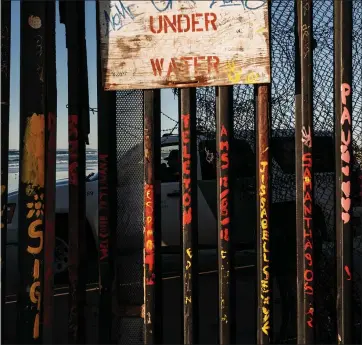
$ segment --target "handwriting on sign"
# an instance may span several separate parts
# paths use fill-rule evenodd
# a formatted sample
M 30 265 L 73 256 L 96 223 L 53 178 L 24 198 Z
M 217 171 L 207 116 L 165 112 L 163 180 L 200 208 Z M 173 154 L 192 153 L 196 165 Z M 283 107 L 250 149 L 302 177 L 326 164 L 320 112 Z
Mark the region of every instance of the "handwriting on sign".
M 225 172 L 220 176 L 220 212 L 221 216 L 220 220 L 221 224 L 220 239 L 227 241 L 229 241 L 229 225 L 230 221 L 229 208 L 229 202 L 228 198 L 229 192 L 228 178 L 229 160 L 229 147 L 228 134 L 227 130 L 223 124 L 220 133 L 220 148 L 219 146 L 220 153 L 220 157 L 221 169 Z M 224 174 L 227 176 L 222 176 Z
M 68 122 L 69 142 L 69 159 L 70 163 L 69 168 L 69 183 L 72 185 L 78 185 L 78 161 L 77 163 L 78 157 L 78 128 L 77 130 L 78 122 L 78 116 L 76 115 L 70 115 L 69 118 Z
M 268 175 L 268 161 L 261 161 L 260 164 L 259 174 L 260 182 L 260 189 L 259 193 L 260 199 L 260 223 L 262 234 L 262 256 L 263 254 L 262 266 L 263 278 L 261 282 L 261 298 L 263 301 L 263 306 L 262 310 L 263 314 L 263 321 L 262 330 L 264 334 L 268 335 L 270 327 L 270 311 L 269 304 L 270 300 L 269 291 L 270 280 L 269 267 L 269 229 L 267 207 L 266 209 L 267 203 L 266 195 L 267 191 L 267 184 L 266 180 Z
M 151 2 L 156 10 L 159 12 L 163 12 L 169 10 L 169 9 L 172 10 L 174 0 L 163 0 L 159 1 L 155 0 L 151 0 Z M 180 8 L 186 8 L 186 6 L 190 8 L 194 8 L 196 4 L 196 0 L 176 0 L 182 7 Z
M 144 208 L 145 212 L 144 217 L 144 251 L 145 257 L 144 261 L 146 275 L 145 276 L 146 281 L 146 285 L 154 285 L 155 281 L 154 266 L 155 262 L 154 243 L 154 231 L 153 233 L 154 225 L 153 211 L 154 199 L 154 186 L 146 183 L 144 188 Z
M 182 179 L 184 187 L 184 192 L 182 197 L 183 199 L 183 226 L 190 224 L 192 219 L 191 196 L 191 182 L 190 161 L 191 155 L 189 151 L 188 153 L 190 138 L 190 116 L 190 114 L 182 115 L 182 124 L 183 128 L 182 135 L 182 146 L 183 144 L 182 151 Z
M 216 6 L 219 5 L 219 7 L 241 6 L 245 7 L 244 8 L 244 9 L 253 10 L 260 8 L 266 4 L 267 0 L 211 0 L 210 2 L 210 6 L 208 7 L 213 8 L 216 4 Z
M 312 165 L 312 156 L 309 152 L 303 154 L 302 159 L 302 165 L 304 169 L 303 176 L 303 206 L 304 228 L 304 255 L 306 267 L 304 273 L 304 290 L 305 294 L 309 295 L 313 295 L 314 291 L 312 286 L 314 277 L 313 270 L 313 248 L 312 225 L 312 177 L 311 173 Z M 309 327 L 313 327 L 313 319 L 311 314 L 310 318 L 307 323 Z M 304 143 L 306 146 L 308 144 Z
M 108 154 L 100 154 L 99 157 L 99 206 L 100 210 L 108 210 L 108 186 L 107 182 L 108 168 Z M 101 215 L 99 218 L 99 222 L 100 252 L 100 260 L 104 260 L 108 258 L 109 247 L 108 216 L 106 215 Z
M 341 157 L 342 167 L 343 181 L 341 185 L 342 191 L 341 202 L 342 208 L 342 212 L 341 216 L 344 224 L 348 223 L 350 220 L 350 216 L 351 200 L 350 196 L 351 192 L 350 181 L 350 159 L 351 131 L 351 117 L 350 112 L 347 106 L 347 97 L 351 97 L 351 88 L 349 84 L 343 83 L 341 87 L 342 112 L 341 119 Z
M 181 78 L 184 75 L 190 75 L 192 74 L 196 77 L 210 74 L 212 72 L 218 73 L 220 60 L 218 56 L 185 56 L 177 58 L 171 58 L 169 62 L 167 71 L 166 78 L 170 78 L 174 74 L 177 78 Z M 154 76 L 164 76 L 164 58 L 155 58 L 150 60 Z
M 134 20 L 135 17 L 132 11 L 133 4 L 126 7 L 121 0 L 114 4 L 112 2 L 109 8 L 109 12 L 104 11 L 104 15 L 106 23 L 106 30 L 105 34 L 106 36 L 112 31 L 117 31 L 123 28 L 130 20 Z

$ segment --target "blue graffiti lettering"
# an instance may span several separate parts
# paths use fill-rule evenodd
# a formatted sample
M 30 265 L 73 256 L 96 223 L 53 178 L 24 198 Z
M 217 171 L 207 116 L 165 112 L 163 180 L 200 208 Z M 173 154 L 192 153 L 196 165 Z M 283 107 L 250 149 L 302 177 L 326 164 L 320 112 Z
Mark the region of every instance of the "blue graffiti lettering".
M 211 0 L 210 6 L 208 7 L 212 8 L 215 4 L 219 4 L 220 7 L 240 6 L 242 5 L 245 9 L 254 10 L 262 7 L 268 1 L 266 0 L 220 0 L 222 1 L 215 0 Z
M 173 0 L 159 1 L 151 0 L 151 1 L 153 5 L 156 9 L 157 11 L 162 12 L 163 12 L 169 9 L 172 9 Z M 161 3 L 162 4 L 157 4 L 157 3 Z
M 157 11 L 162 12 L 163 12 L 169 9 L 172 9 L 173 4 L 174 0 L 151 0 L 151 2 Z M 190 2 L 194 5 L 196 4 L 196 0 L 187 0 L 182 2 Z
M 118 4 L 112 4 L 110 7 L 110 13 L 104 10 L 104 14 L 106 23 L 106 30 L 105 34 L 106 36 L 112 31 L 117 31 L 119 30 L 126 25 L 126 19 L 129 18 L 133 20 L 135 17 L 131 10 L 131 6 L 133 6 L 132 4 L 128 6 L 125 6 L 122 1 L 123 0 L 118 0 Z

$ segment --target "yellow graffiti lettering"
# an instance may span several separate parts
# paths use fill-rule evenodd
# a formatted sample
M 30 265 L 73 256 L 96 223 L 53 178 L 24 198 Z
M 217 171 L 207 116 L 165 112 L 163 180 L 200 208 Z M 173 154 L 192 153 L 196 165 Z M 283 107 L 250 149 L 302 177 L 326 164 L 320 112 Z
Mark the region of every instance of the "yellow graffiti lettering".
M 191 303 L 192 301 L 191 297 L 186 296 L 185 299 L 185 304 Z
M 33 332 L 33 337 L 34 339 L 38 339 L 39 337 L 39 331 L 40 323 L 39 319 L 40 321 L 39 313 L 37 313 L 34 321 Z
M 269 323 L 269 321 L 266 321 L 263 325 L 262 330 L 264 334 L 268 335 L 268 332 L 270 328 Z
M 192 252 L 191 248 L 187 248 L 186 251 L 187 254 L 189 258 L 192 258 Z
M 221 258 L 224 259 L 226 258 L 227 251 L 222 250 L 221 253 Z
M 227 73 L 229 81 L 233 83 L 240 83 L 242 71 L 240 67 L 238 72 L 237 70 L 236 72 L 235 62 L 234 60 L 230 61 L 227 61 L 226 63 L 227 69 Z
M 146 249 L 150 251 L 154 250 L 153 249 L 153 241 L 151 240 L 147 240 L 146 245 Z
M 21 177 L 21 182 L 35 186 L 44 187 L 44 180 L 45 140 L 45 120 L 43 114 L 34 114 L 27 119 L 24 136 L 23 147 L 23 156 L 22 163 L 23 167 Z
M 254 72 L 250 72 L 250 74 L 249 72 L 246 78 L 246 83 L 251 84 L 257 83 L 260 79 L 260 75 L 258 73 Z
M 31 285 L 30 289 L 29 296 L 32 303 L 37 304 L 37 309 L 40 310 L 40 301 L 41 299 L 40 292 L 36 289 L 40 287 L 40 281 L 36 281 Z
M 269 306 L 270 302 L 270 297 L 269 296 L 265 297 L 262 293 L 261 296 L 262 301 L 263 299 L 263 304 L 268 304 Z
M 34 221 L 29 225 L 28 232 L 29 237 L 33 239 L 39 238 L 40 242 L 38 247 L 34 247 L 28 246 L 27 249 L 28 253 L 35 255 L 40 253 L 42 251 L 43 247 L 43 231 L 41 230 L 36 230 L 37 225 L 38 226 L 41 226 L 43 223 L 44 222 L 40 219 L 38 219 Z
M 34 280 L 39 278 L 40 274 L 40 261 L 37 259 L 35 259 L 34 262 L 33 274 L 33 278 Z
M 187 261 L 186 266 L 186 270 L 188 270 L 191 266 L 192 265 L 190 261 Z

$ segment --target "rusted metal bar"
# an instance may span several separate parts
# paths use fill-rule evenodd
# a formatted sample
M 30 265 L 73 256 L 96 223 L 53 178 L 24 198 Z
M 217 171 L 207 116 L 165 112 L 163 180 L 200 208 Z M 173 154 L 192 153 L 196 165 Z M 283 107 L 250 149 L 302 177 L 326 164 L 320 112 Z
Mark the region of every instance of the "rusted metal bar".
M 258 284 L 258 306 L 257 329 L 257 344 L 270 344 L 271 342 L 273 316 L 272 315 L 272 278 L 270 274 L 270 199 L 270 155 L 269 157 L 271 116 L 270 107 L 270 87 L 267 85 L 258 85 L 255 87 L 256 103 L 256 125 L 257 133 L 256 148 L 257 163 L 256 167 L 257 173 L 257 212 L 258 216 L 257 221 L 258 236 L 257 243 L 258 276 L 257 280 Z
M 160 220 L 161 214 L 160 176 L 159 173 L 161 157 L 161 123 L 160 90 L 148 90 L 144 92 L 144 291 L 144 315 L 145 331 L 144 344 L 157 344 L 162 343 L 162 292 L 161 261 L 161 224 Z
M 19 144 L 20 158 L 19 207 L 18 233 L 19 237 L 19 267 L 20 279 L 17 308 L 18 314 L 17 336 L 18 343 L 41 343 L 42 333 L 41 328 L 42 322 L 41 309 L 43 285 L 43 261 L 44 217 L 45 151 L 45 132 L 46 128 L 45 113 L 46 88 L 44 84 L 45 59 L 44 44 L 47 29 L 46 24 L 46 7 L 45 2 L 23 1 L 21 2 L 20 71 L 20 140 Z
M 233 336 L 232 328 L 234 325 L 233 305 L 236 301 L 231 299 L 233 294 L 232 288 L 233 268 L 232 264 L 233 258 L 232 233 L 232 206 L 233 202 L 232 189 L 232 180 L 231 176 L 232 168 L 232 162 L 231 158 L 233 134 L 233 87 L 218 87 L 216 90 L 216 148 L 218 153 L 217 166 L 217 194 L 218 210 L 217 214 L 218 230 L 218 266 L 219 284 L 218 288 L 219 292 L 219 344 L 230 344 Z
M 351 198 L 352 152 L 352 29 L 353 25 L 352 8 L 352 1 L 344 0 L 334 0 L 334 35 L 335 53 L 334 57 L 335 65 L 335 141 L 336 179 L 336 228 L 337 272 L 337 336 L 339 344 L 349 344 L 353 342 L 352 335 L 352 327 L 353 323 L 352 310 L 352 261 L 353 239 L 351 222 L 352 214 Z
M 313 344 L 315 338 L 314 291 L 313 236 L 314 231 L 313 220 L 314 195 L 313 188 L 313 157 L 312 153 L 313 133 L 313 52 L 312 48 L 313 34 L 312 0 L 297 0 L 296 4 L 298 36 L 296 43 L 296 48 L 299 53 L 296 63 L 296 69 L 300 69 L 300 80 L 298 77 L 299 71 L 296 72 L 296 83 L 301 82 L 297 88 L 296 113 L 295 143 L 296 157 L 296 229 L 297 261 L 297 343 L 304 344 Z
M 117 185 L 115 171 L 116 173 L 116 119 L 116 92 L 109 91 L 109 92 L 104 91 L 102 80 L 102 68 L 100 56 L 101 52 L 100 42 L 99 7 L 99 2 L 96 1 L 97 53 L 98 101 L 98 170 L 99 174 L 98 187 L 98 209 L 99 273 L 99 295 L 100 293 L 99 305 L 98 322 L 99 326 L 98 339 L 99 344 L 112 344 L 112 286 L 114 279 L 114 263 L 112 254 L 113 250 L 112 243 L 116 243 L 116 213 L 112 210 L 116 210 L 116 189 L 113 187 Z
M 182 261 L 183 279 L 182 283 L 183 293 L 183 334 L 184 344 L 189 344 L 198 343 L 198 287 L 197 283 L 198 275 L 198 242 L 197 193 L 197 159 L 196 136 L 196 88 L 180 89 L 180 104 L 179 120 L 180 126 L 180 136 L 181 176 L 180 182 L 181 198 L 180 202 L 182 219 L 181 226 L 182 252 Z
M 46 1 L 46 16 L 45 21 L 46 27 L 44 47 L 45 60 L 44 79 L 46 86 L 45 109 L 45 146 L 46 150 L 45 163 L 46 168 L 45 175 L 45 183 L 44 224 L 45 231 L 44 238 L 44 271 L 43 300 L 43 341 L 50 345 L 53 341 L 54 311 L 53 300 L 54 288 L 53 283 L 54 279 L 53 274 L 55 243 L 55 208 L 56 170 L 56 151 L 57 97 L 56 74 L 55 28 L 55 0 Z
M 7 201 L 8 189 L 8 166 L 9 144 L 9 120 L 10 98 L 10 69 L 11 15 L 11 2 L 8 0 L 2 0 L 1 3 L 1 309 L 5 311 L 6 281 L 6 254 L 8 211 Z M 5 317 L 1 317 L 1 338 L 3 344 L 4 342 L 4 323 Z
M 86 98 L 82 92 L 83 88 L 86 59 L 85 50 L 85 24 L 84 1 L 66 1 L 61 3 L 61 22 L 65 23 L 66 29 L 66 41 L 68 52 L 68 125 L 69 147 L 69 266 L 70 301 L 68 327 L 68 343 L 85 343 L 85 318 L 84 311 L 86 299 L 85 290 L 86 280 L 85 271 L 86 273 L 85 250 L 86 237 L 85 228 L 86 224 L 85 215 L 86 204 L 85 197 L 85 148 L 86 134 L 83 127 L 83 118 L 89 110 Z

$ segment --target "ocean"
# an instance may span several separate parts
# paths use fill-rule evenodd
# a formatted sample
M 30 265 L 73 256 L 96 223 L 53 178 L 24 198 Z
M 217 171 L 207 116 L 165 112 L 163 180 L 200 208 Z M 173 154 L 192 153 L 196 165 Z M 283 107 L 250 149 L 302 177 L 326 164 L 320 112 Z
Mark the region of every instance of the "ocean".
M 9 149 L 9 170 L 8 174 L 9 178 L 8 187 L 8 191 L 10 192 L 18 189 L 19 179 L 19 151 Z M 58 149 L 56 155 L 56 180 L 68 178 L 68 149 Z M 86 149 L 86 174 L 98 171 L 98 153 L 96 149 Z

